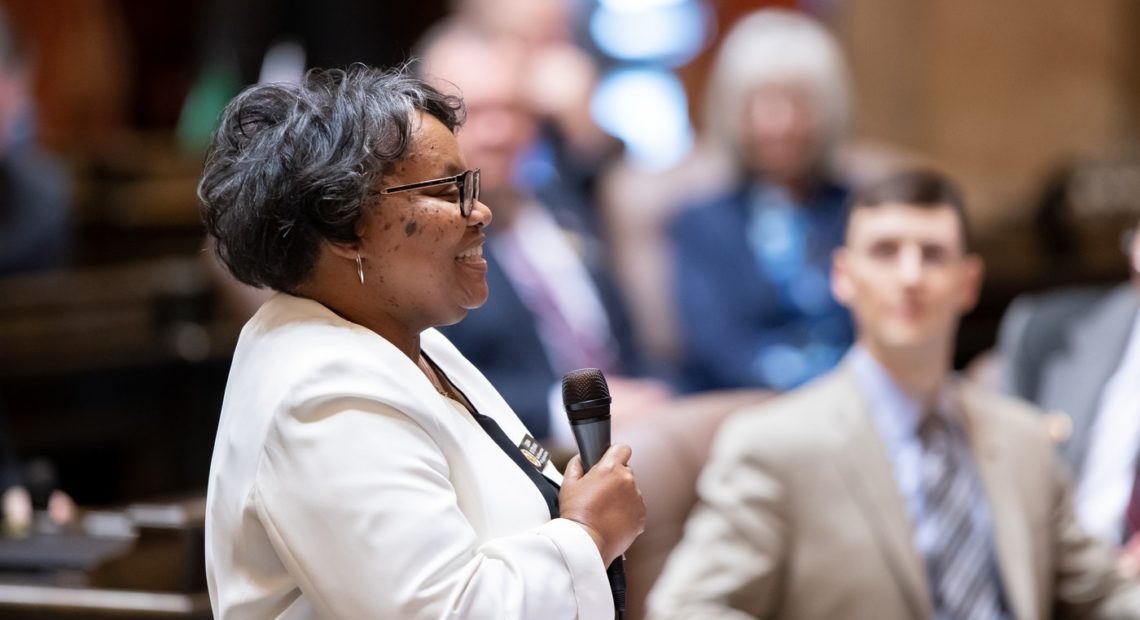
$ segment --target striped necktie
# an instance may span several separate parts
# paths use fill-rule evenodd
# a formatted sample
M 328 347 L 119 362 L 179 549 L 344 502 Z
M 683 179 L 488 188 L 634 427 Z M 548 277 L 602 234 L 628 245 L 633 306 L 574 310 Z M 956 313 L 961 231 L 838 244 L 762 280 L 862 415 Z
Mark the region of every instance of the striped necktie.
M 935 413 L 925 414 L 917 432 L 923 447 L 921 471 L 926 518 L 932 522 L 934 534 L 930 550 L 925 559 L 937 617 L 941 620 L 982 620 L 1004 617 L 1000 587 L 990 531 L 975 518 L 975 505 L 986 500 L 971 460 L 965 436 L 945 416 Z

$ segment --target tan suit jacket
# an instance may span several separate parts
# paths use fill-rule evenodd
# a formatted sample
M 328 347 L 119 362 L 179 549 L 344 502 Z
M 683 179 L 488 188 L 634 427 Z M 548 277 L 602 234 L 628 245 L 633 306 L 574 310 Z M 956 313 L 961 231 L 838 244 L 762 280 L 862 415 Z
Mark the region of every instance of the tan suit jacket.
M 723 426 L 698 486 L 700 501 L 686 526 L 684 539 L 673 553 L 649 600 L 651 618 L 921 619 L 934 617 L 924 564 L 912 542 L 912 526 L 892 471 L 892 464 L 849 367 L 845 366 L 803 389 L 736 414 Z M 992 516 L 1000 571 L 1011 616 L 1020 620 L 1059 617 L 1140 618 L 1140 587 L 1118 576 L 1112 552 L 1085 535 L 1074 519 L 1069 489 L 1054 461 L 1054 451 L 1034 409 L 1021 402 L 962 383 L 957 388 Z

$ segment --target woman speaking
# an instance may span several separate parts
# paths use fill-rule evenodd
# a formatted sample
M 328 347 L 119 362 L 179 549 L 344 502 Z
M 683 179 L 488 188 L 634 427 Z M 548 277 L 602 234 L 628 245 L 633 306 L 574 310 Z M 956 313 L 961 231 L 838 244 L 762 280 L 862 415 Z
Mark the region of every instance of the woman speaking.
M 208 582 L 214 614 L 220 619 L 303 618 L 613 618 L 614 608 L 604 568 L 641 532 L 645 509 L 628 465 L 629 447 L 615 445 L 586 476 L 576 456 L 562 478 L 491 384 L 434 328 L 457 322 L 488 298 L 482 232 L 493 214 L 479 199 L 479 171 L 468 168 L 454 137 L 463 120 L 463 103 L 404 73 L 356 68 L 311 72 L 300 85 L 273 84 L 250 87 L 228 104 L 210 149 L 199 189 L 206 225 L 223 263 L 241 282 L 277 291 L 245 325 L 235 351 L 213 455 L 207 500 L 206 551 Z

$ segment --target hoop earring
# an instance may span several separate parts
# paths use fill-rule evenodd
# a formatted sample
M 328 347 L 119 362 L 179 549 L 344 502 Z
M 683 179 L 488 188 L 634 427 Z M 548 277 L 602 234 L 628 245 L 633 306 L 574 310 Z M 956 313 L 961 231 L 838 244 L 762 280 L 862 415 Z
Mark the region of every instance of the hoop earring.
M 363 269 L 362 258 L 358 252 L 356 259 L 355 259 L 358 277 L 361 285 L 365 284 L 364 283 L 364 274 Z

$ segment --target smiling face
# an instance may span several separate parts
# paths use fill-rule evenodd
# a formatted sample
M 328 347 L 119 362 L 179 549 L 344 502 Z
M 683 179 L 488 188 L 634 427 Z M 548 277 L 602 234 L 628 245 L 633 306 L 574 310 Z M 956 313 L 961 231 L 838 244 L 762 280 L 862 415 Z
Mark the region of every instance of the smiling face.
M 947 353 L 952 344 L 959 317 L 975 305 L 980 288 L 982 268 L 980 258 L 965 252 L 958 213 L 950 206 L 920 206 L 901 204 L 885 204 L 868 208 L 856 208 L 851 214 L 845 246 L 836 252 L 833 264 L 833 291 L 837 299 L 852 311 L 858 328 L 859 342 L 872 351 L 888 355 L 915 353 L 926 355 Z
M 491 211 L 478 200 L 469 218 L 460 214 L 458 187 L 451 183 L 417 190 L 384 195 L 363 211 L 358 251 L 363 260 L 365 284 L 386 321 L 395 321 L 401 328 L 417 332 L 425 328 L 452 324 L 462 319 L 468 310 L 481 306 L 489 295 L 486 281 L 487 263 L 482 257 L 483 227 L 491 222 Z M 409 151 L 380 182 L 381 189 L 456 175 L 468 168 L 454 136 L 440 121 L 421 112 L 416 120 Z

